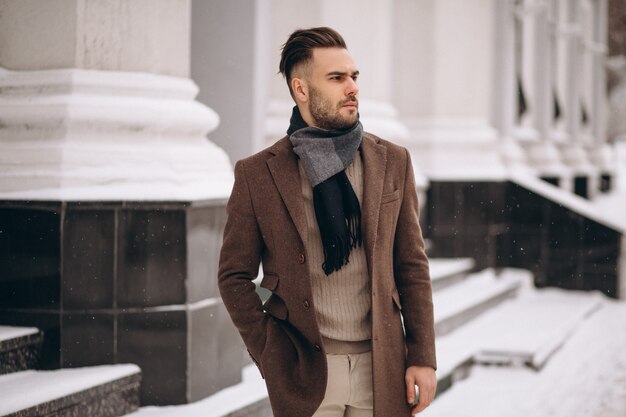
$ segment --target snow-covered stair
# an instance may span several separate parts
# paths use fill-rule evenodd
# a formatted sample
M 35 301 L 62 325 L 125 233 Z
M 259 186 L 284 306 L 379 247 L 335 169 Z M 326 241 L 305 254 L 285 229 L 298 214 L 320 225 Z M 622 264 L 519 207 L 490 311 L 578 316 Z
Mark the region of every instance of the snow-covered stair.
M 429 260 L 430 268 L 431 282 L 433 291 L 437 291 L 455 284 L 465 279 L 469 273 L 473 270 L 475 263 L 473 259 L 469 258 L 432 258 Z
M 556 290 L 558 289 L 534 289 L 529 281 L 516 298 L 501 304 L 451 333 L 437 338 L 438 369 L 437 373 L 439 381 L 438 392 L 444 391 L 453 383 L 465 377 L 472 365 L 476 363 L 521 366 L 539 369 L 544 366 L 547 361 L 577 329 L 584 320 L 602 306 L 602 297 L 596 293 Z
M 467 379 L 454 384 L 452 388 L 439 396 L 422 415 L 432 417 L 516 417 L 539 416 L 562 417 L 585 417 L 626 417 L 626 323 L 626 302 L 603 298 L 599 308 L 576 324 L 576 331 L 564 340 L 563 344 L 539 372 L 531 367 L 501 366 L 475 366 Z M 556 316 L 564 315 L 570 307 L 575 315 L 583 313 L 585 306 L 578 310 L 574 306 L 577 301 L 587 305 L 597 300 L 586 300 L 579 294 L 570 294 L 563 290 L 565 297 L 539 290 L 539 299 L 528 303 L 527 307 L 542 310 L 528 318 L 516 317 L 516 323 L 520 319 L 537 324 L 541 327 L 548 327 L 547 322 L 557 323 L 550 318 L 554 310 Z M 539 329 L 537 336 L 546 341 L 550 340 L 544 329 Z M 542 304 L 551 300 L 555 304 L 546 310 Z M 519 332 L 524 336 L 534 336 L 526 328 Z M 541 323 L 536 320 L 542 312 Z M 594 299 L 593 294 L 586 294 Z
M 526 277 L 531 275 L 525 272 L 513 272 L 509 269 L 505 269 L 502 273 L 497 274 L 493 269 L 487 269 L 471 275 L 462 281 L 451 286 L 433 293 L 433 297 L 435 320 L 435 330 L 438 337 L 447 334 L 505 300 L 514 296 Z
M 36 368 L 39 361 L 43 339 L 43 334 L 37 328 L 29 327 L 0 326 L 0 375 Z
M 0 403 L 0 416 L 11 417 L 60 416 L 118 417 L 136 410 L 139 405 L 139 388 L 141 377 L 140 369 L 135 365 L 107 365 L 103 366 L 45 371 L 30 370 L 0 375 L 0 391 L 2 399 Z

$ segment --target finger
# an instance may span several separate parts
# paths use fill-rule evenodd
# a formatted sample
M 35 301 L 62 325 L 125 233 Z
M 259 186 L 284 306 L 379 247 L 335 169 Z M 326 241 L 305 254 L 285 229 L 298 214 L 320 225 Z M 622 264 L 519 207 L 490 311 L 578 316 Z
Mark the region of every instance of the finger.
M 405 377 L 406 386 L 407 404 L 412 404 L 415 400 L 415 382 L 413 378 L 408 376 Z
M 433 399 L 434 395 L 434 387 L 430 386 L 431 385 L 427 386 L 423 385 L 425 386 L 420 387 L 420 394 L 418 404 L 413 408 L 412 412 L 418 413 L 422 411 L 430 405 Z
M 419 413 L 425 409 L 430 403 L 429 403 L 425 400 L 423 400 L 420 398 L 417 405 L 414 406 L 412 410 L 412 413 L 415 414 Z

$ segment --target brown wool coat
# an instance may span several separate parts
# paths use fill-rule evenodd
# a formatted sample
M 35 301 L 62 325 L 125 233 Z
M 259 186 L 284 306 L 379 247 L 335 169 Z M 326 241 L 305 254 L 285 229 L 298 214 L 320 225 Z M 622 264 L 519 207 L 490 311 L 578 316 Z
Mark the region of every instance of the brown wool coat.
M 324 397 L 327 375 L 327 364 L 323 345 L 316 320 L 307 261 L 307 243 L 306 222 L 297 161 L 289 139 L 285 137 L 271 147 L 237 163 L 235 167 L 235 183 L 227 207 L 228 216 L 220 259 L 218 281 L 222 298 L 252 357 L 265 379 L 273 411 L 275 417 L 311 417 Z M 408 152 L 403 148 L 366 133 L 361 146 L 364 171 L 364 189 L 362 216 L 365 250 L 372 286 L 372 344 L 375 417 L 409 417 L 411 409 L 406 403 L 404 375 L 407 365 L 418 365 L 436 367 L 432 297 L 428 266 L 418 219 L 418 202 L 413 172 Z M 261 285 L 273 294 L 263 306 L 252 281 L 258 273 L 261 260 L 264 274 Z

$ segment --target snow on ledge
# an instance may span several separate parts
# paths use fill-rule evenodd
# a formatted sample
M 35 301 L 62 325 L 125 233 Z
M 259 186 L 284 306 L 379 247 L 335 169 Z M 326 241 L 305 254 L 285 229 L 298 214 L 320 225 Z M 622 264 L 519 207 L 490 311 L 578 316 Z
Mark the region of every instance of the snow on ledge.
M 0 376 L 0 392 L 2 396 L 0 403 L 0 415 L 5 415 L 33 407 L 60 398 L 129 376 L 140 372 L 139 366 L 130 364 L 110 365 L 48 371 L 36 371 L 32 370 L 8 374 Z
M 22 327 L 4 326 L 0 326 L 0 342 L 14 339 L 39 333 L 39 329 L 32 327 Z
M 598 223 L 624 234 L 626 233 L 626 217 L 621 219 L 615 216 L 611 216 L 609 211 L 599 212 L 592 202 L 564 189 L 555 186 L 535 177 L 528 175 L 524 175 L 517 173 L 512 173 L 510 179 L 512 182 L 567 208 L 588 218 Z

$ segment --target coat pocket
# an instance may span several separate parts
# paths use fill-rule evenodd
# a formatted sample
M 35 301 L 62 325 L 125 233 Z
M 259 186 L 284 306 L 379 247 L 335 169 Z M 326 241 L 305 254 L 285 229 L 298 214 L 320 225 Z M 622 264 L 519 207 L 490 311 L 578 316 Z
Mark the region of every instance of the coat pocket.
M 288 316 L 288 311 L 286 305 L 282 299 L 275 294 L 272 294 L 268 300 L 263 304 L 263 310 L 268 314 L 279 320 L 286 320 Z
M 277 274 L 271 273 L 266 273 L 263 277 L 261 281 L 260 286 L 269 290 L 272 291 L 276 290 L 277 286 L 278 286 L 279 278 Z
M 279 275 L 272 273 L 268 273 L 263 276 L 260 286 L 273 292 L 269 298 L 263 305 L 263 310 L 268 314 L 279 320 L 286 320 L 288 316 L 288 311 L 285 302 L 275 293 L 279 285 Z
M 394 191 L 389 193 L 383 194 L 381 198 L 381 205 L 384 204 L 392 202 L 398 200 L 400 197 L 400 190 L 398 189 Z

